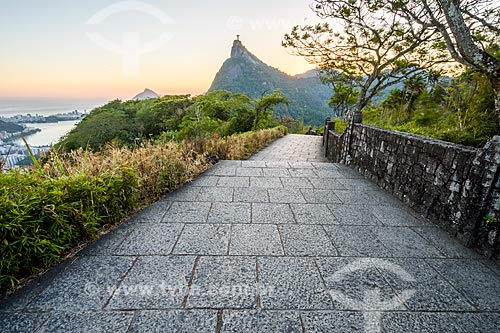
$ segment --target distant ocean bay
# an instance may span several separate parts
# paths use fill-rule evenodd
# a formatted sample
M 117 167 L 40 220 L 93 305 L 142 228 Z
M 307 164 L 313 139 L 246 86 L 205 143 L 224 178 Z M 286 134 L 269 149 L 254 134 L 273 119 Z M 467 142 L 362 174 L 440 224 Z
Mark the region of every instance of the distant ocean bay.
M 76 110 L 80 112 L 89 112 L 93 109 L 106 103 L 106 100 L 98 99 L 60 99 L 38 98 L 0 98 L 0 116 L 5 117 L 10 117 L 16 115 L 39 114 L 37 115 L 48 116 L 63 113 L 67 113 Z M 77 121 L 63 121 L 56 123 L 47 123 L 25 124 L 29 127 L 34 127 L 42 130 L 26 138 L 30 146 L 44 146 L 56 143 L 78 123 Z

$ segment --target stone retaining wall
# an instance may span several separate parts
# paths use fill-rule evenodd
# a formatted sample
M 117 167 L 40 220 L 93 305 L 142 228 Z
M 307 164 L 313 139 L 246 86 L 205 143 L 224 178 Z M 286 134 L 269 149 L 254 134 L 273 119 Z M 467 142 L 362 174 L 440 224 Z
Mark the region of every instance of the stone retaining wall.
M 401 200 L 460 240 L 465 246 L 478 248 L 482 253 L 490 257 L 498 255 L 500 247 L 500 236 L 498 231 L 500 222 L 494 218 L 500 217 L 500 137 L 496 137 L 480 149 L 457 145 L 416 135 L 382 129 L 362 124 L 353 124 L 341 135 L 333 131 L 329 131 L 328 138 L 325 142 L 326 154 L 330 161 L 348 164 L 381 187 Z

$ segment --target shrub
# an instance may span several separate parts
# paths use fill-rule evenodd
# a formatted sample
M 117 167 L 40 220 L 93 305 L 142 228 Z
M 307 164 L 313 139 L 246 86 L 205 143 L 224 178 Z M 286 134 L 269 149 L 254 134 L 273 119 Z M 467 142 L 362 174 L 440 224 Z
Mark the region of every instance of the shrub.
M 223 138 L 216 137 L 178 143 L 170 142 L 156 144 L 148 143 L 132 149 L 107 146 L 102 152 L 91 152 L 80 149 L 60 156 L 53 151 L 30 169 L 0 172 L 0 284 L 1 296 L 13 290 L 19 280 L 34 275 L 57 263 L 77 245 L 93 239 L 141 206 L 146 206 L 168 192 L 180 186 L 208 168 L 213 160 L 226 159 L 243 159 L 285 134 L 285 127 L 256 131 Z
M 79 174 L 70 177 L 48 178 L 37 173 L 12 171 L 0 176 L 0 233 L 2 240 L 0 247 L 0 284 L 3 288 L 12 288 L 19 277 L 29 276 L 57 262 L 62 255 L 80 242 L 94 238 L 106 226 L 117 221 L 136 207 L 136 198 L 137 178 L 134 171 L 128 167 L 122 167 L 98 176 Z

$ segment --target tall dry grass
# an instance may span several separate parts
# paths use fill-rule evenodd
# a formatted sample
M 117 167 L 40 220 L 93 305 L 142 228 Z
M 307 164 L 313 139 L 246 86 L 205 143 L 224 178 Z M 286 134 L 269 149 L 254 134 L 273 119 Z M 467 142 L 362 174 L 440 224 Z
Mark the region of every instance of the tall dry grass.
M 8 170 L 0 174 L 0 297 L 13 290 L 20 281 L 34 275 L 56 263 L 78 245 L 98 237 L 102 232 L 140 207 L 145 206 L 190 180 L 210 167 L 213 162 L 222 159 L 244 159 L 284 134 L 287 130 L 281 127 L 249 133 L 245 133 L 225 138 L 214 137 L 200 140 L 185 141 L 181 143 L 171 142 L 155 144 L 149 143 L 133 148 L 110 146 L 99 152 L 77 150 L 60 156 L 54 150 L 26 170 Z

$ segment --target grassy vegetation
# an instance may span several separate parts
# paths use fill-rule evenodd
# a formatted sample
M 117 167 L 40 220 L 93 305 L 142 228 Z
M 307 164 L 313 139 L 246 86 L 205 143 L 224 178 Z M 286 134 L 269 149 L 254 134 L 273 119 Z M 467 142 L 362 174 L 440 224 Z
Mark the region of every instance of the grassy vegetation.
M 443 80 L 437 80 L 431 85 L 419 76 L 407 80 L 401 89 L 394 89 L 379 106 L 370 106 L 363 110 L 363 123 L 383 128 L 421 135 L 468 146 L 481 147 L 495 135 L 499 135 L 500 131 L 494 109 L 493 91 L 489 82 L 485 76 L 477 72 L 469 70 L 455 78 Z M 335 119 L 335 130 L 342 133 L 346 126 L 343 120 Z
M 77 245 L 96 238 L 105 230 L 141 207 L 153 202 L 163 195 L 185 183 L 208 168 L 212 162 L 221 159 L 244 159 L 276 139 L 286 134 L 286 128 L 279 127 L 253 132 L 248 132 L 223 138 L 216 136 L 173 142 L 147 142 L 137 147 L 130 148 L 109 145 L 100 151 L 93 152 L 80 149 L 61 155 L 52 152 L 29 169 L 21 170 L 8 170 L 0 174 L 0 290 L 3 295 L 13 290 L 20 281 L 36 274 L 57 263 Z

